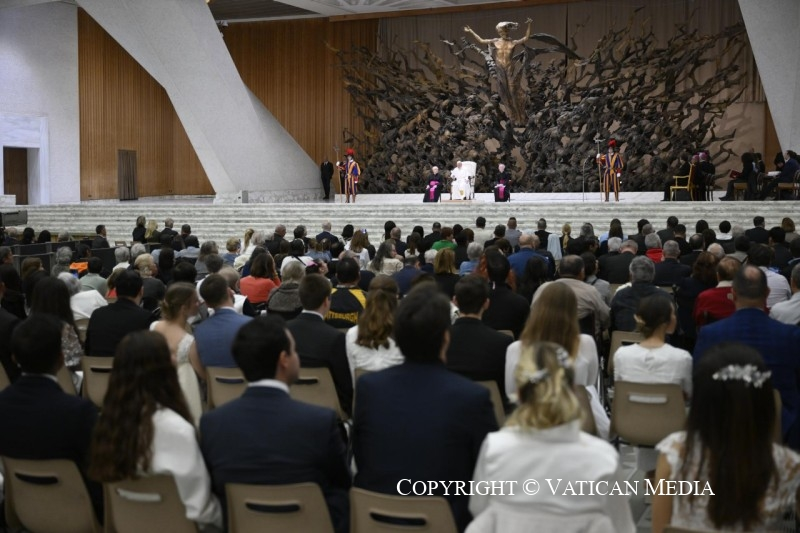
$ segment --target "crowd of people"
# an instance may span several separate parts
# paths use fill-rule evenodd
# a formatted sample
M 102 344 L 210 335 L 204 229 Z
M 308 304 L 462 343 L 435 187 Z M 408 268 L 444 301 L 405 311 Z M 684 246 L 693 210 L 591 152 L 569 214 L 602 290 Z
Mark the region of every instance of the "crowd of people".
M 791 218 L 771 227 L 758 215 L 750 228 L 696 221 L 691 232 L 673 216 L 662 225 L 644 219 L 628 231 L 614 218 L 605 232 L 584 223 L 575 237 L 568 224 L 552 233 L 543 218 L 532 228 L 519 228 L 514 217 L 488 230 L 483 216 L 471 227 L 434 223 L 428 233 L 418 225 L 407 234 L 389 220 L 378 239 L 349 224 L 336 234 L 327 222 L 311 237 L 306 227 L 251 230 L 226 242 L 224 251 L 213 241 L 201 242 L 185 224 L 180 232 L 137 219 L 130 247 L 116 247 L 116 267 L 108 273 L 89 247 L 57 254 L 50 273 L 24 256 L 17 271 L 11 246 L 0 246 L 0 361 L 12 385 L 0 393 L 0 455 L 28 459 L 67 458 L 83 471 L 98 515 L 102 520 L 102 483 L 150 473 L 172 474 L 189 518 L 205 531 L 225 528 L 226 483 L 281 484 L 311 481 L 321 486 L 335 531 L 348 531 L 350 486 L 393 495 L 410 493 L 414 481 L 505 482 L 552 478 L 613 483 L 620 481 L 620 463 L 608 417 L 607 388 L 617 381 L 679 384 L 690 407 L 686 430 L 669 436 L 652 452 L 640 451 L 639 466 L 652 480 L 709 482 L 716 496 L 658 496 L 653 499 L 653 530 L 659 532 L 668 524 L 705 529 L 765 530 L 780 521 L 796 501 L 800 475 L 800 239 Z M 448 499 L 458 531 L 528 531 L 532 520 L 550 529 L 626 532 L 636 530 L 627 498 L 617 495 L 563 496 L 458 492 L 440 488 L 430 493 Z M 82 356 L 113 357 L 109 388 L 99 413 L 89 401 L 64 393 L 55 378 L 65 365 L 79 389 Z M 328 367 L 342 413 L 294 401 L 288 391 L 304 367 Z M 205 390 L 209 367 L 239 368 L 249 385 L 241 398 L 209 410 Z M 641 332 L 643 340 L 609 355 L 608 338 L 616 330 Z M 477 382 L 495 382 L 508 418 L 500 429 L 488 389 Z M 109 246 L 99 225 L 94 248 Z M 37 232 L 27 227 L 23 234 L 32 243 Z M 779 423 L 779 443 L 773 444 L 774 424 Z M 352 419 L 352 432 L 343 431 L 343 421 Z M 777 411 L 772 390 L 781 395 Z

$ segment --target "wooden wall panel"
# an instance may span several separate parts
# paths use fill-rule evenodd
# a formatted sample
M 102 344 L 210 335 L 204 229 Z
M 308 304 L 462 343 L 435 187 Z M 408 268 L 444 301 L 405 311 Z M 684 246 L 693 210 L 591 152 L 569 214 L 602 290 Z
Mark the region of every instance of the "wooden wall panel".
M 81 151 L 81 200 L 118 198 L 117 181 L 117 149 L 136 150 L 139 196 L 149 196 L 173 194 L 213 194 L 213 189 L 163 88 L 86 13 L 79 9 L 78 21 L 79 43 L 80 141 Z
M 243 81 L 301 146 L 315 161 L 320 162 L 327 155 L 333 162 L 336 157 L 333 146 L 338 146 L 340 156 L 348 145 L 344 142 L 343 131 L 363 132 L 363 127 L 353 111 L 350 98 L 344 87 L 341 76 L 336 66 L 337 58 L 326 43 L 335 48 L 348 49 L 353 46 L 362 46 L 375 50 L 377 44 L 378 20 L 369 20 L 333 23 L 323 19 L 235 23 L 224 29 L 224 39 Z

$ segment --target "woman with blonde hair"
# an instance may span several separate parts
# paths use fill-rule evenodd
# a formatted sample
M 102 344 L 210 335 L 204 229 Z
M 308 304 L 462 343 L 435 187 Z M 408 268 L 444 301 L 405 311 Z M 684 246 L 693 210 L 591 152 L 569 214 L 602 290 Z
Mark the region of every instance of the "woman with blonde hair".
M 520 404 L 500 431 L 488 434 L 482 445 L 472 480 L 492 487 L 495 482 L 514 483 L 515 489 L 511 491 L 478 491 L 470 497 L 469 509 L 475 518 L 467 529 L 467 533 L 513 533 L 530 532 L 533 522 L 540 531 L 590 531 L 594 533 L 633 533 L 635 529 L 627 497 L 611 493 L 611 488 L 623 482 L 618 453 L 609 443 L 580 431 L 582 409 L 573 391 L 574 371 L 569 353 L 560 345 L 549 342 L 535 342 L 525 347 L 514 370 L 513 379 Z M 609 490 L 581 491 L 576 488 L 593 481 L 594 486 L 609 487 Z
M 161 304 L 161 313 L 162 319 L 151 324 L 150 330 L 163 334 L 169 347 L 173 363 L 176 365 L 179 383 L 184 395 L 195 425 L 197 425 L 202 414 L 201 396 L 197 376 L 204 377 L 205 372 L 200 361 L 193 335 L 190 333 L 189 318 L 197 315 L 199 307 L 199 300 L 196 287 L 190 283 L 182 282 L 176 282 L 169 287 Z
M 571 226 L 569 223 L 565 223 L 562 227 L 561 243 L 561 247 L 562 255 L 566 255 L 568 254 L 567 250 L 571 242 L 574 240 L 571 236 Z
M 569 355 L 574 369 L 576 385 L 586 387 L 592 406 L 593 414 L 600 436 L 607 435 L 610 424 L 607 416 L 598 400 L 597 385 L 599 373 L 598 353 L 595 341 L 590 335 L 580 334 L 577 309 L 577 299 L 573 290 L 564 284 L 558 283 L 550 283 L 539 289 L 540 295 L 534 303 L 524 328 L 518 340 L 509 345 L 506 354 L 506 393 L 512 397 L 516 392 L 513 378 L 516 365 L 524 351 L 535 342 L 552 342 L 564 347 Z
M 399 295 L 398 286 L 394 279 L 388 276 L 377 276 L 370 282 L 365 308 L 359 317 L 357 325 L 349 329 L 346 334 L 346 350 L 351 373 L 354 378 L 356 369 L 363 369 L 369 371 L 375 371 L 401 364 L 404 360 L 403 356 L 392 337 L 394 322 L 394 313 L 397 306 Z
M 455 262 L 455 251 L 451 248 L 442 248 L 436 254 L 434 261 L 434 277 L 439 289 L 451 299 L 453 298 L 455 291 L 455 285 L 460 279 Z
M 153 243 L 160 243 L 161 232 L 157 231 L 158 224 L 155 219 L 150 219 L 146 225 L 146 230 L 144 235 L 146 242 Z

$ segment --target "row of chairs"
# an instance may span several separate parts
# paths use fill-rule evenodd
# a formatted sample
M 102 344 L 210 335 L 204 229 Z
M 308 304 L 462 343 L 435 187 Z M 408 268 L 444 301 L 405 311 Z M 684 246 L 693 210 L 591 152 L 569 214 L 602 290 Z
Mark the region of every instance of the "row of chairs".
M 197 525 L 188 519 L 173 478 L 168 475 L 156 475 L 103 484 L 105 513 L 104 528 L 97 521 L 87 489 L 75 464 L 67 460 L 25 460 L 2 457 L 6 479 L 5 513 L 8 526 L 13 530 L 25 530 L 37 533 L 138 533 L 144 531 L 167 531 L 171 533 L 197 533 Z M 235 533 L 270 531 L 303 531 L 319 533 L 334 533 L 324 496 L 318 485 L 311 482 L 288 485 L 263 485 L 227 484 L 226 489 L 228 516 L 228 531 Z M 430 531 L 453 533 L 457 531 L 447 500 L 440 497 L 405 497 L 380 494 L 353 487 L 351 491 L 351 531 L 355 533 L 367 532 Z M 43 502 L 47 502 L 47 509 L 43 510 Z

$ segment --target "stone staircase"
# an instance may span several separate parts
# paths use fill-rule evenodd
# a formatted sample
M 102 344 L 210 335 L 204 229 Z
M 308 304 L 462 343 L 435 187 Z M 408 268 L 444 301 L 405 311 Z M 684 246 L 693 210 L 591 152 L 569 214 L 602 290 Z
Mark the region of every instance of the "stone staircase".
M 247 227 L 271 232 L 277 224 L 286 224 L 288 236 L 296 225 L 305 224 L 309 236 L 318 233 L 324 220 L 332 223 L 334 233 L 339 233 L 345 224 L 367 229 L 374 242 L 379 242 L 385 220 L 392 220 L 402 229 L 404 238 L 415 225 L 422 225 L 427 234 L 435 220 L 445 225 L 459 224 L 473 228 L 477 216 L 486 217 L 488 229 L 506 222 L 509 216 L 516 216 L 519 229 L 535 229 L 537 219 L 546 218 L 549 231 L 559 233 L 564 223 L 570 223 L 575 237 L 584 222 L 593 223 L 597 235 L 607 230 L 611 218 L 620 218 L 625 233 L 635 233 L 637 220 L 645 217 L 658 229 L 663 228 L 669 215 L 677 216 L 691 234 L 698 219 L 705 219 L 714 230 L 723 219 L 747 229 L 752 227 L 752 218 L 757 215 L 765 216 L 768 228 L 780 224 L 783 217 L 791 217 L 800 226 L 800 202 L 659 202 L 660 193 L 636 193 L 640 197 L 624 199 L 619 203 L 601 204 L 594 193 L 583 202 L 580 194 L 518 194 L 508 203 L 493 203 L 490 195 L 479 195 L 475 201 L 444 201 L 438 204 L 422 204 L 418 195 L 359 195 L 357 205 L 332 202 L 222 205 L 213 203 L 209 197 L 143 200 L 131 202 L 105 201 L 66 205 L 3 207 L 3 212 L 28 209 L 28 225 L 38 231 L 48 228 L 54 236 L 64 229 L 75 235 L 93 235 L 96 224 L 106 224 L 109 242 L 131 240 L 131 232 L 139 215 L 157 219 L 160 229 L 166 217 L 174 218 L 176 231 L 185 223 L 191 224 L 192 232 L 202 241 L 213 239 L 222 247 L 229 237 L 242 237 Z

